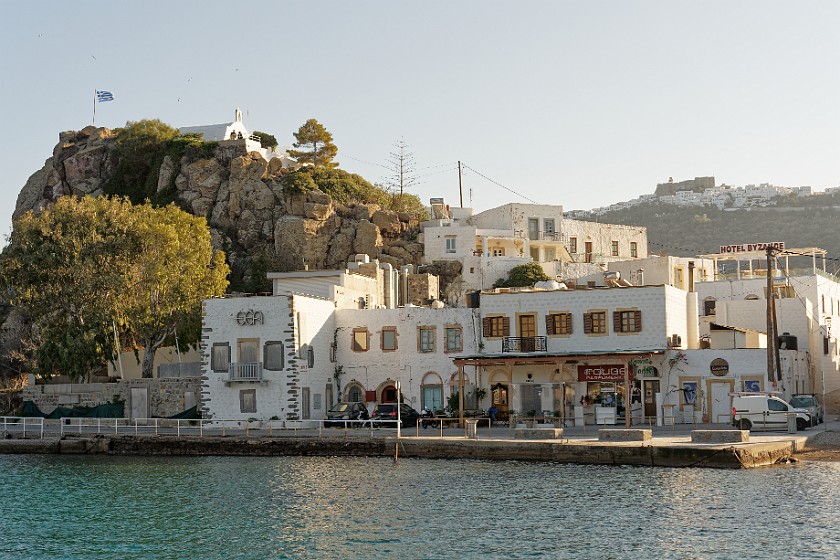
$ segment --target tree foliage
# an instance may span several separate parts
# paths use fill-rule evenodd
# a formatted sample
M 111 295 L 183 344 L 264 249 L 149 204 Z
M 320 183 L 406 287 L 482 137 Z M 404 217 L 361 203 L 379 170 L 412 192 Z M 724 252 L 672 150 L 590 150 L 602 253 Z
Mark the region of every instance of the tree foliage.
M 308 119 L 294 135 L 297 141 L 292 145 L 298 150 L 290 150 L 289 155 L 298 159 L 301 164 L 309 163 L 316 167 L 336 167 L 338 164 L 332 163 L 332 159 L 337 155 L 338 149 L 333 143 L 332 135 L 315 119 Z
M 105 194 L 124 196 L 135 204 L 141 204 L 148 199 L 157 205 L 164 205 L 172 201 L 171 193 L 158 193 L 158 184 L 160 168 L 167 155 L 179 163 L 183 155 L 192 160 L 212 156 L 217 144 L 213 142 L 205 142 L 201 136 L 193 133 L 180 135 L 176 129 L 158 119 L 146 119 L 135 122 L 128 121 L 125 127 L 116 130 L 116 146 L 115 151 L 116 165 L 114 174 L 103 187 Z
M 259 131 L 254 131 L 251 135 L 258 138 L 263 149 L 264 148 L 271 149 L 276 147 L 278 143 L 274 135 L 267 133 Z
M 123 349 L 144 349 L 143 376 L 151 377 L 154 352 L 177 332 L 182 345 L 198 342 L 200 334 L 200 309 L 203 298 L 224 294 L 228 269 L 222 252 L 213 252 L 206 221 L 183 212 L 173 205 L 155 209 L 151 204 L 135 205 L 122 198 L 64 196 L 38 216 L 29 211 L 16 222 L 9 243 L 0 256 L 4 282 L 13 295 L 13 302 L 34 319 L 37 334 L 32 357 L 35 370 L 44 375 L 65 374 L 76 380 L 104 366 L 105 361 L 115 356 L 114 325 L 118 331 Z
M 549 278 L 545 273 L 541 266 L 536 262 L 530 262 L 512 268 L 509 272 L 507 281 L 501 279 L 494 283 L 494 287 L 528 287 L 533 286 L 536 282 L 549 280 Z

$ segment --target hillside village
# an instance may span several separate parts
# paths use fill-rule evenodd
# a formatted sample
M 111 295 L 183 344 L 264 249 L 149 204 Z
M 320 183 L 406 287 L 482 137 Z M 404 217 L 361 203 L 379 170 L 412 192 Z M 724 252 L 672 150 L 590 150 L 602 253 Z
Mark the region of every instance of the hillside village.
M 298 207 L 297 216 L 275 212 L 264 196 L 273 197 L 270 171 L 297 164 L 283 149 L 265 149 L 245 130 L 239 114 L 231 124 L 193 129 L 216 139 L 247 178 L 235 204 L 218 202 L 233 195 L 220 169 L 198 161 L 182 172 L 171 161 L 160 170 L 197 214 L 234 224 L 244 219 L 260 222 L 240 241 L 243 248 L 256 247 L 257 230 L 287 224 L 266 236 L 280 253 L 297 251 L 294 270 L 268 270 L 271 295 L 234 294 L 204 301 L 201 345 L 195 353 L 160 353 L 154 379 L 140 379 L 129 358 L 110 367 L 118 382 L 78 384 L 70 388 L 31 383 L 22 395 L 46 412 L 61 404 L 97 404 L 123 398 L 130 418 L 168 416 L 196 406 L 206 419 L 279 420 L 290 426 L 322 421 L 335 402 L 362 402 L 368 407 L 401 401 L 418 410 L 481 415 L 493 406 L 501 417 L 560 417 L 577 425 L 667 422 L 728 424 L 733 392 L 776 391 L 785 397 L 809 392 L 823 397 L 831 413 L 840 408 L 840 345 L 831 331 L 833 318 L 840 316 L 840 281 L 826 271 L 826 253 L 821 248 L 773 246 L 775 269 L 768 273 L 764 238 L 689 258 L 649 253 L 646 227 L 575 220 L 561 206 L 512 203 L 478 213 L 433 197 L 410 245 L 395 240 L 411 219 L 366 207 L 352 227 L 326 194 L 314 191 L 283 209 Z M 80 172 L 79 153 L 90 159 L 103 156 L 83 149 L 65 159 L 76 164 L 52 175 L 54 189 L 24 188 L 16 213 L 46 202 L 45 193 L 61 193 L 71 168 L 87 185 L 87 194 L 96 194 L 101 183 Z M 527 286 L 497 287 L 516 267 L 538 264 L 546 279 Z M 675 204 L 703 185 L 702 197 L 730 195 L 728 188 L 716 192 L 712 178 L 698 178 L 691 188 L 667 187 Z M 767 324 L 768 299 L 772 300 L 778 325 Z M 332 250 L 340 232 L 347 236 L 341 251 Z M 753 201 L 757 189 L 744 190 L 745 201 Z M 203 178 L 195 189 L 186 186 L 198 176 Z
M 815 191 L 809 186 L 784 187 L 766 183 L 737 186 L 723 184 L 715 185 L 715 177 L 706 176 L 677 182 L 670 178 L 668 182 L 657 184 L 655 193 L 641 195 L 630 200 L 588 210 L 575 210 L 568 213 L 568 217 L 587 218 L 602 216 L 608 213 L 623 210 L 644 204 L 663 204 L 681 207 L 714 207 L 722 210 L 727 209 L 732 210 L 771 206 L 780 199 L 808 199 L 812 197 L 831 197 L 840 192 L 840 187 L 829 187 L 822 191 Z

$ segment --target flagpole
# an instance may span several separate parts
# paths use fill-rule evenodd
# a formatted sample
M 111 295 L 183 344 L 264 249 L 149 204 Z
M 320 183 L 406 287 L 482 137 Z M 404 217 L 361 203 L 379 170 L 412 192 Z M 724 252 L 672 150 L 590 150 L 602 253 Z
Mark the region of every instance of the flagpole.
M 93 120 L 92 124 L 95 125 L 95 119 L 96 99 L 96 90 L 94 91 L 93 102 Z

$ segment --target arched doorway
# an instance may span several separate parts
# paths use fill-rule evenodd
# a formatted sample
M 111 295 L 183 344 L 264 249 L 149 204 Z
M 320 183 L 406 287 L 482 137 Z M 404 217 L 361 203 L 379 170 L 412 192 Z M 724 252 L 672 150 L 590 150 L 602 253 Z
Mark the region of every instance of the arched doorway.
M 365 391 L 363 386 L 357 382 L 352 382 L 344 389 L 344 402 L 365 402 Z
M 379 386 L 377 390 L 377 394 L 379 397 L 378 402 L 383 403 L 398 403 L 398 395 L 395 382 L 390 380 L 388 380 Z
M 443 395 L 443 385 L 442 378 L 436 372 L 427 372 L 424 376 L 421 383 L 421 408 L 431 410 L 433 413 L 444 410 Z

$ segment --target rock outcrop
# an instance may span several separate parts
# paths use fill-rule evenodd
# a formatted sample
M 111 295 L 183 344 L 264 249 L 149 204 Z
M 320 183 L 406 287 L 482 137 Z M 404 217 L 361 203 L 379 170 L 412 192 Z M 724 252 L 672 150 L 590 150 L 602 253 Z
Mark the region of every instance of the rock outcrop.
M 286 171 L 274 161 L 268 162 L 258 153 L 245 151 L 244 145 L 233 142 L 221 142 L 212 157 L 194 159 L 183 155 L 179 161 L 167 155 L 160 165 L 156 184 L 159 193 L 173 191 L 180 206 L 194 214 L 207 218 L 215 245 L 228 253 L 232 269 L 239 272 L 244 283 L 259 279 L 249 278 L 257 258 L 267 262 L 272 270 L 283 271 L 304 269 L 341 268 L 356 253 L 364 253 L 394 265 L 419 264 L 423 246 L 413 241 L 418 225 L 411 215 L 386 210 L 372 204 L 337 205 L 329 194 L 316 190 L 304 194 L 284 192 L 281 177 Z M 117 165 L 115 133 L 105 128 L 88 127 L 82 130 L 61 133 L 52 157 L 47 160 L 43 168 L 32 175 L 18 196 L 13 219 L 30 210 L 37 212 L 58 198 L 68 194 L 97 196 L 103 194 L 103 188 L 114 175 Z

